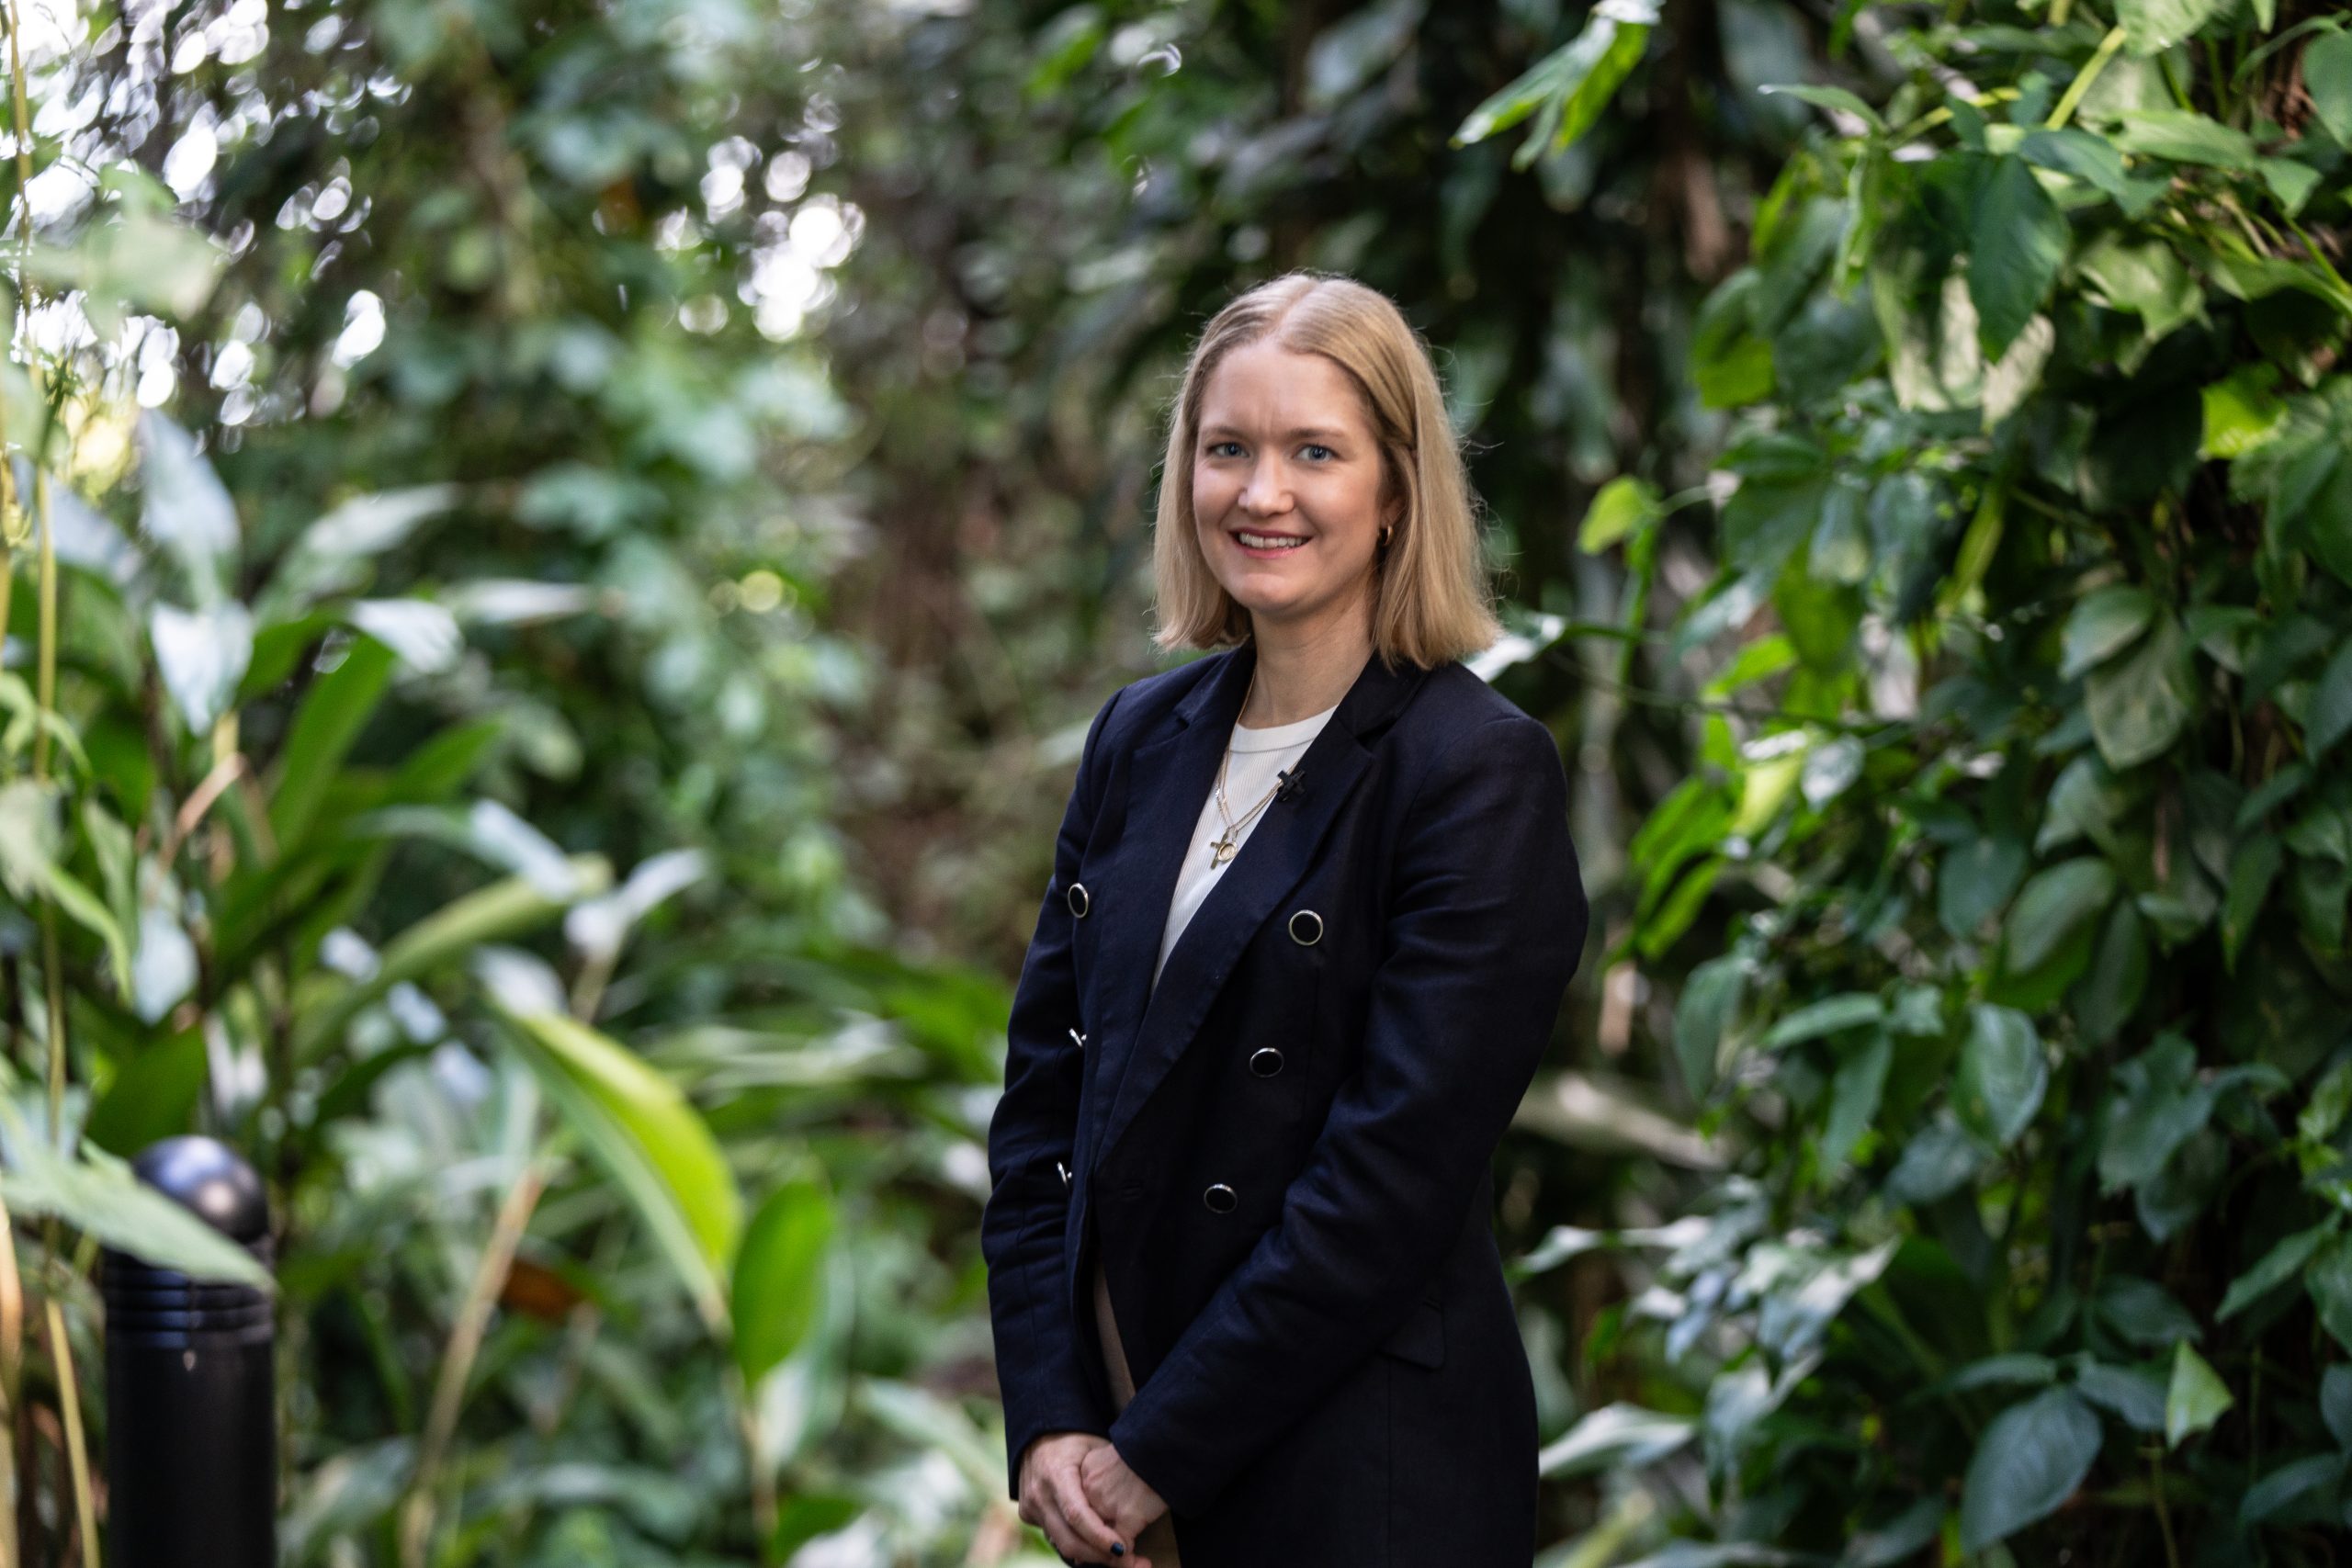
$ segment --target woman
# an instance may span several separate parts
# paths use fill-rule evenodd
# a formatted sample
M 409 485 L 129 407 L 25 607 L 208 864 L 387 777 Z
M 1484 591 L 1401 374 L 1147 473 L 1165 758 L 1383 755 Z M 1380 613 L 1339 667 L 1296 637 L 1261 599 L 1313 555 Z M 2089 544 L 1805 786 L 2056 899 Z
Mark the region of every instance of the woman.
M 1537 1437 L 1532 1380 L 1490 1227 L 1492 1154 L 1538 1066 L 1585 941 L 1588 911 L 1566 825 L 1566 780 L 1553 737 L 1457 662 L 1496 637 L 1467 486 L 1435 374 L 1418 337 L 1387 298 L 1347 279 L 1295 273 L 1250 290 L 1214 317 L 1193 351 L 1172 416 L 1155 547 L 1161 646 L 1234 646 L 1117 691 L 1092 722 L 1010 1018 L 1005 1089 L 989 1133 L 993 1190 L 982 1224 L 1013 1496 L 1067 1562 L 1197 1568 L 1523 1568 L 1534 1552 Z

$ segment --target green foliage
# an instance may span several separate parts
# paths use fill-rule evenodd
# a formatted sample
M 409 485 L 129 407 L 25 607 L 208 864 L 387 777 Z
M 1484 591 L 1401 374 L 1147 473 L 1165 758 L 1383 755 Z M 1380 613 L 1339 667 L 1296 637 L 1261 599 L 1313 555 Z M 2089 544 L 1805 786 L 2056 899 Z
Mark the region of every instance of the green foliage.
M 1702 390 L 1746 413 L 1721 462 L 1721 577 L 1686 613 L 1683 641 L 1772 705 L 1702 717 L 1703 769 L 1656 809 L 1634 844 L 1643 892 L 1621 947 L 1649 964 L 1721 940 L 1682 982 L 1671 1047 L 1731 1166 L 1630 1312 L 1661 1337 L 1642 1341 L 1724 1428 L 1697 1502 L 1652 1487 L 1675 1537 L 1809 1562 L 1910 1561 L 1940 1536 L 1946 1560 L 2324 1562 L 2351 1516 L 2341 1404 L 2352 1384 L 2352 1242 L 2343 1235 L 2351 1042 L 2352 782 L 2323 761 L 2352 728 L 2352 491 L 2343 454 L 2352 296 L 2337 268 L 2351 186 L 2348 33 L 2332 15 L 2273 32 L 2269 9 L 2149 0 L 2028 23 L 1998 6 L 1878 13 L 1900 80 L 1803 92 L 1833 123 L 1788 162 L 1758 219 L 1753 255 L 1708 301 L 1693 347 Z M 1799 787 L 1834 747 L 1843 786 Z

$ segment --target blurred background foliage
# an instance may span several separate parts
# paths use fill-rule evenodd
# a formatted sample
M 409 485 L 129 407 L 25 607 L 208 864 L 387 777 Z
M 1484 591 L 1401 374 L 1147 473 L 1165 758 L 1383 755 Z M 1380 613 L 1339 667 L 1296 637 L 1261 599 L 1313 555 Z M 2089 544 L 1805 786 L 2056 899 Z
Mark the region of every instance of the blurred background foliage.
M 1345 271 L 1392 295 L 1434 346 L 1484 502 L 1513 632 L 1478 668 L 1561 738 L 1597 932 L 1496 1188 L 1543 1415 L 1545 1564 L 2326 1562 L 2352 1499 L 2352 1242 L 2344 1238 L 2351 805 L 2322 759 L 2352 728 L 2352 497 L 2340 355 L 2352 33 L 2329 8 L 2265 0 L 1923 6 L 1658 0 L 1024 6 L 1012 0 L 10 4 L 12 358 L 0 377 L 7 581 L 0 736 L 1 1162 L 17 1270 L 0 1269 L 1 1564 L 86 1561 L 107 1502 L 73 1461 L 106 1440 L 90 1243 L 129 1241 L 206 1272 L 240 1267 L 130 1184 L 118 1157 L 191 1128 L 232 1140 L 266 1176 L 277 1218 L 288 1563 L 1052 1563 L 1006 1504 L 976 1228 L 1007 1004 L 1086 718 L 1151 657 L 1148 532 L 1165 409 L 1191 333 L 1239 287 L 1293 266 Z

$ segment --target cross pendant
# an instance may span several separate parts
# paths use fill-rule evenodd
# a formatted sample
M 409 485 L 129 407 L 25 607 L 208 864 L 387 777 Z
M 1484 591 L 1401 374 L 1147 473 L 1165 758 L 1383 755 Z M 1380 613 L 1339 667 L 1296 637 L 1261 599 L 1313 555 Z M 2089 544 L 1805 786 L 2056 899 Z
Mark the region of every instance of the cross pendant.
M 1212 867 L 1220 866 L 1231 858 L 1235 850 L 1234 842 L 1227 837 L 1213 840 L 1211 847 Z

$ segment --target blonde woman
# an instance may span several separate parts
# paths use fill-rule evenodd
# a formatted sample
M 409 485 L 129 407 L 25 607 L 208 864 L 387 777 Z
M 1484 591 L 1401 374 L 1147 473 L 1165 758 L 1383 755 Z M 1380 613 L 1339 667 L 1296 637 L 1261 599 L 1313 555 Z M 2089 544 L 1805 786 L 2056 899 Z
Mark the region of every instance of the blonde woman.
M 1011 1015 L 1005 1089 L 989 1134 L 993 1190 L 982 1224 L 1012 1495 L 1067 1562 L 1157 1568 L 1525 1568 L 1534 1551 L 1537 1433 L 1532 1380 L 1491 1230 L 1491 1157 L 1546 1048 L 1586 937 L 1588 908 L 1566 823 L 1566 779 L 1552 735 L 1459 663 L 1498 636 L 1466 478 L 1427 350 L 1388 298 L 1346 278 L 1297 272 L 1249 290 L 1214 316 L 1193 351 L 1171 420 L 1155 543 L 1160 647 L 1221 649 L 1115 692 L 1091 724 Z

